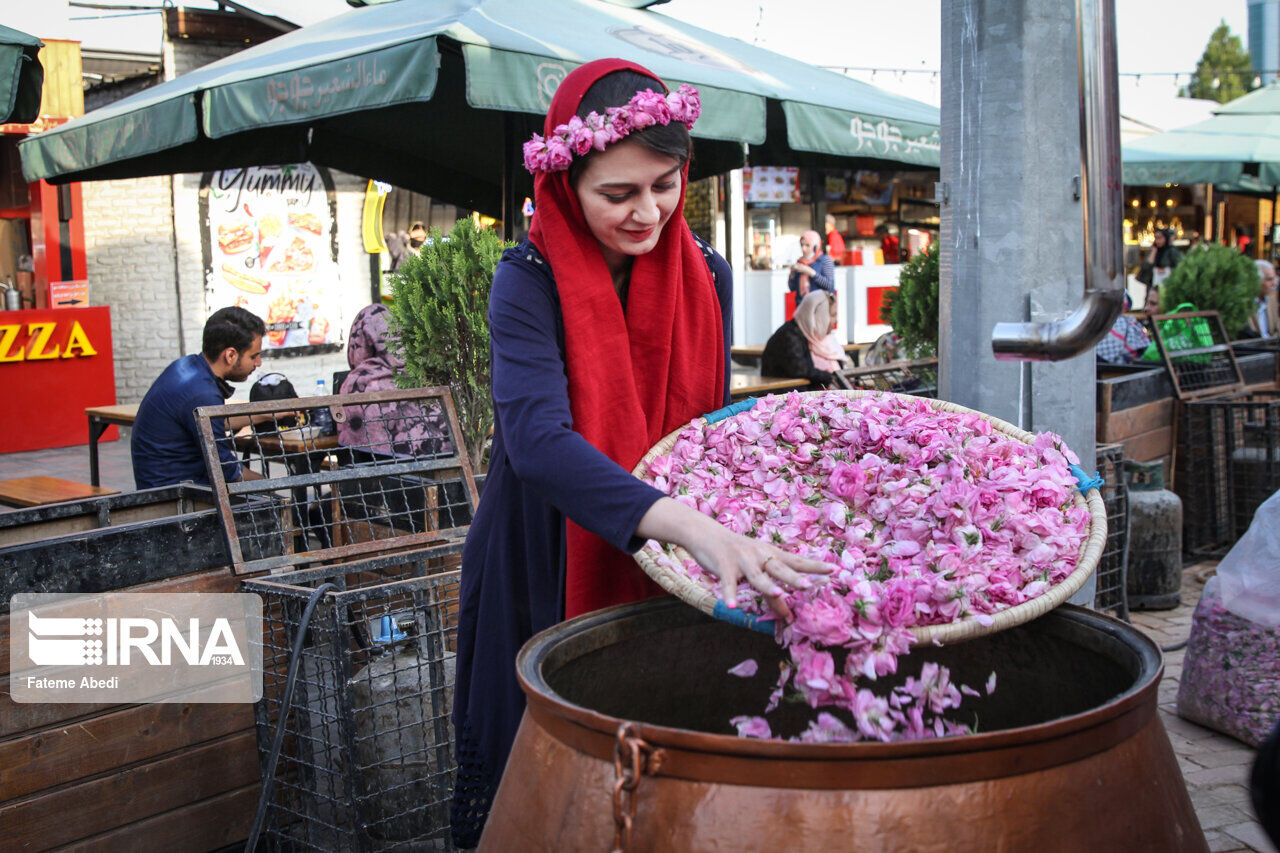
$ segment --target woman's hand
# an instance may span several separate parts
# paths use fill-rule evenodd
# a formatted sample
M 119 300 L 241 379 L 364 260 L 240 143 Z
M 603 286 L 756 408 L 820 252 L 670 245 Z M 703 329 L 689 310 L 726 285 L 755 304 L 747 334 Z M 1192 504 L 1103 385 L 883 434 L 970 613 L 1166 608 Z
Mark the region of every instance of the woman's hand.
M 813 268 L 801 262 L 797 261 L 790 268 L 792 272 L 810 274 L 810 275 L 814 274 Z
M 1146 262 L 1151 265 L 1154 266 L 1155 261 L 1157 253 L 1157 248 L 1153 245 L 1149 251 L 1147 257 Z
M 642 518 L 636 530 L 637 536 L 676 544 L 686 549 L 700 565 L 720 578 L 723 599 L 727 607 L 737 607 L 737 583 L 744 578 L 765 597 L 773 611 L 785 621 L 791 614 L 782 597 L 785 592 L 783 586 L 807 589 L 813 582 L 807 575 L 825 576 L 835 569 L 830 565 L 786 552 L 770 544 L 732 532 L 711 518 L 668 497 L 658 500 Z

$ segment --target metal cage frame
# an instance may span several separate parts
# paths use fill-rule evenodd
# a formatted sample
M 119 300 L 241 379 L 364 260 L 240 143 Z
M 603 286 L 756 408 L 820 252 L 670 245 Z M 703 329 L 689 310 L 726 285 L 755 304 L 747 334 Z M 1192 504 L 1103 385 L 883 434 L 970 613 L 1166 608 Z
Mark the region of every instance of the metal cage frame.
M 287 570 L 309 564 L 346 560 L 398 549 L 430 548 L 462 541 L 478 502 L 475 482 L 449 389 L 442 387 L 273 400 L 200 408 L 196 412 L 205 458 L 227 541 L 233 572 L 238 575 Z M 357 407 L 366 421 L 406 422 L 405 411 L 443 415 L 438 425 L 447 430 L 440 449 L 347 446 L 299 421 L 299 414 L 328 408 L 336 425 L 348 422 L 348 406 Z M 282 506 L 282 523 L 273 539 L 243 523 L 236 510 L 236 501 L 259 495 L 270 496 Z M 229 445 L 246 457 L 242 465 L 259 464 L 265 477 L 227 482 L 218 449 Z M 269 425 L 242 429 L 235 435 L 216 435 L 215 421 L 238 416 L 256 416 Z M 270 467 L 283 464 L 284 476 L 271 476 Z M 322 520 L 310 522 L 319 505 Z

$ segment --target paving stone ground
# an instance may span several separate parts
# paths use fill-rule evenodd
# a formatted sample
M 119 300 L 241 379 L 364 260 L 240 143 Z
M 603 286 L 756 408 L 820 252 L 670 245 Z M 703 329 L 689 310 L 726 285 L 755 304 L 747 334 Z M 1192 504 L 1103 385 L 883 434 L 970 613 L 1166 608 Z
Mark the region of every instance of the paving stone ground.
M 1278 853 L 1255 819 L 1247 786 L 1255 750 L 1236 740 L 1180 718 L 1176 713 L 1176 696 L 1185 650 L 1165 653 L 1165 673 L 1159 689 L 1159 710 L 1211 851 L 1215 853 L 1230 851 L 1256 851 L 1260 853 Z M 1192 614 L 1214 562 L 1200 562 L 1184 569 L 1181 605 L 1175 610 L 1133 612 L 1131 622 L 1163 647 L 1186 640 L 1190 630 Z M 88 451 L 86 445 L 66 448 L 0 455 L 0 479 L 43 474 L 88 482 Z M 122 430 L 122 440 L 100 444 L 101 485 L 121 490 L 133 489 L 127 430 Z
M 1256 750 L 1238 741 L 1183 719 L 1176 714 L 1176 697 L 1185 650 L 1165 652 L 1165 672 L 1159 690 L 1159 711 L 1173 747 L 1193 804 L 1211 851 L 1258 851 L 1262 853 L 1277 853 L 1276 847 L 1267 839 L 1254 814 L 1248 788 L 1248 781 Z M 1183 571 L 1182 604 L 1175 610 L 1132 612 L 1133 624 L 1162 646 L 1169 646 L 1187 639 L 1190 631 L 1192 614 L 1215 563 L 1210 561 L 1188 565 Z

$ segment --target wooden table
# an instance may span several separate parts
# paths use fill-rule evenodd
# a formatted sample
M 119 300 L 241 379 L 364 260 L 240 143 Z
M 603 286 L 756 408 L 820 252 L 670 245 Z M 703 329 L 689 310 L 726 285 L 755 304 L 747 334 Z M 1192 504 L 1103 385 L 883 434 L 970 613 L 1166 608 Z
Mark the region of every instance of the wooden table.
M 756 376 L 736 374 L 731 377 L 730 393 L 733 400 L 739 400 L 747 397 L 807 388 L 811 382 L 807 379 L 801 379 L 782 377 Z
M 85 412 L 88 419 L 89 429 L 90 483 L 95 487 L 100 485 L 98 445 L 98 441 L 109 425 L 131 426 L 135 422 L 139 408 L 139 404 L 129 404 L 86 408 Z
M 320 435 L 304 437 L 295 430 L 285 430 L 283 434 L 255 434 L 247 428 L 234 436 L 233 441 L 235 448 L 242 451 L 260 448 L 264 451 L 286 454 L 294 454 L 334 450 L 340 446 L 336 435 Z M 264 461 L 272 461 L 268 458 L 264 457 Z
M 731 359 L 747 366 L 754 366 L 761 361 L 765 345 L 762 344 L 731 346 Z M 862 345 L 850 343 L 843 347 L 853 363 L 857 364 Z
M 0 481 L 0 503 L 23 507 L 30 507 L 116 494 L 116 490 L 59 478 L 44 476 L 35 476 Z

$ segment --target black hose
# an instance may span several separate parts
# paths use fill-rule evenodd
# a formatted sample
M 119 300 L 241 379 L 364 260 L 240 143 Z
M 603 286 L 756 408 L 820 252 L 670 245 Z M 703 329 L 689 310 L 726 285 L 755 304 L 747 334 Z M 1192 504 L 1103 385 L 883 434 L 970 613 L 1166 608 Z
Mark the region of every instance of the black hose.
M 282 697 L 281 708 L 268 759 L 262 771 L 262 788 L 252 828 L 245 847 L 245 853 L 254 853 L 256 846 L 273 794 L 274 773 L 282 746 L 287 718 L 289 713 L 303 646 L 313 611 L 320 598 L 326 591 L 337 588 L 335 584 L 326 582 L 315 589 L 308 600 L 301 617 L 299 629 L 292 648 L 288 673 Z

